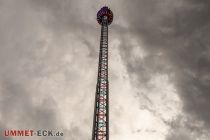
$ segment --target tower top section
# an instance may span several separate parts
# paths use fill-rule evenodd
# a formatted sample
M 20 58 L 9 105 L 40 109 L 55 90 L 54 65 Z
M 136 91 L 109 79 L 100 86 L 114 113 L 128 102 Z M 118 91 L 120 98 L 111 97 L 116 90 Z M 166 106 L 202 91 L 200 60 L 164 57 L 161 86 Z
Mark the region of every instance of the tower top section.
M 106 6 L 103 7 L 98 11 L 97 16 L 97 20 L 100 25 L 102 24 L 102 19 L 105 17 L 107 17 L 108 21 L 108 25 L 110 25 L 112 23 L 113 19 L 113 12 Z

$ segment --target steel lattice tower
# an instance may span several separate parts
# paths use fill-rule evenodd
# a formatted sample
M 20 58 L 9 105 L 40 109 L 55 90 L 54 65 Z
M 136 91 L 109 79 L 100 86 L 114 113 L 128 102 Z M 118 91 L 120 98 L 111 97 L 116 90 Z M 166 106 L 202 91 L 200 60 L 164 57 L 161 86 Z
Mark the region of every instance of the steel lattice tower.
M 103 7 L 98 11 L 97 16 L 97 20 L 98 22 L 101 26 L 101 30 L 100 47 L 99 58 L 98 71 L 98 75 L 96 88 L 95 103 L 94 115 L 93 126 L 92 140 L 109 140 L 109 92 L 108 73 L 108 27 L 112 22 L 113 18 L 113 14 L 111 10 L 107 7 Z

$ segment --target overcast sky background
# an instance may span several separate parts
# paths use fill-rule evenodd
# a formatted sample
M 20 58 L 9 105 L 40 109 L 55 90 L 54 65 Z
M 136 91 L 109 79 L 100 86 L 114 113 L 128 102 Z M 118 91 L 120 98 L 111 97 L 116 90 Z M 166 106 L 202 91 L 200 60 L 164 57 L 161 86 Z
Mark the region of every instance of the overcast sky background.
M 114 21 L 109 27 L 109 66 L 110 98 L 110 140 L 209 140 L 210 136 L 210 45 L 209 37 L 210 33 L 210 1 L 204 0 L 0 0 L 0 129 L 1 133 L 0 140 L 91 140 L 94 100 L 95 93 L 100 35 L 100 27 L 96 20 L 96 14 L 99 9 L 106 4 L 110 7 L 114 14 Z M 7 129 L 50 129 L 64 132 L 64 137 L 53 138 L 49 137 L 28 137 L 4 138 L 2 132 Z

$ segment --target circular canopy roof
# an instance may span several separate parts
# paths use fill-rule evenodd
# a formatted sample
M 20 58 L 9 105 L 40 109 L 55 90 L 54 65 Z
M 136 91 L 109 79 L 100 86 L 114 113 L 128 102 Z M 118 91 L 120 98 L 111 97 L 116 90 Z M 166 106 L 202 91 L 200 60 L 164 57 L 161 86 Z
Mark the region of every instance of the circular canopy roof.
M 108 25 L 110 25 L 112 23 L 113 19 L 113 15 L 112 11 L 107 7 L 105 6 L 103 7 L 98 11 L 97 16 L 97 20 L 99 24 L 102 24 L 102 18 L 105 16 L 107 16 L 108 20 Z

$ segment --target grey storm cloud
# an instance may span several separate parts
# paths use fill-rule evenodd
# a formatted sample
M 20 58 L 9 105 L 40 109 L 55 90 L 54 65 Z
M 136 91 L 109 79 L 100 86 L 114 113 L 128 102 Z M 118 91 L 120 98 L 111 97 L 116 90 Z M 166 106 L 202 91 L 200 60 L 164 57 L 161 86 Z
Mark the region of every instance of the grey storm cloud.
M 67 135 L 63 138 L 57 138 L 74 140 L 81 139 L 90 139 L 91 133 L 92 109 L 93 93 L 87 100 L 87 92 L 95 93 L 95 87 L 97 62 L 100 28 L 95 20 L 95 16 L 97 11 L 105 2 L 66 0 L 23 0 L 19 1 L 11 0 L 2 0 L 0 3 L 0 76 L 0 128 L 1 132 L 6 129 L 31 129 L 60 129 Z M 171 128 L 166 137 L 167 140 L 193 140 L 196 136 L 202 140 L 206 140 L 210 129 L 210 83 L 210 46 L 209 38 L 210 24 L 209 11 L 210 2 L 203 0 L 144 0 L 118 1 L 106 1 L 114 13 L 114 21 L 111 26 L 110 35 L 110 42 L 115 39 L 119 39 L 119 54 L 127 71 L 133 87 L 137 88 L 150 87 L 149 83 L 155 74 L 168 74 L 170 82 L 174 85 L 178 95 L 183 105 L 183 114 L 174 120 L 164 122 Z M 114 116 L 121 116 L 126 115 L 126 109 L 121 106 L 116 106 L 113 110 L 113 120 L 118 121 Z M 152 105 L 156 104 L 144 93 L 137 92 L 137 94 L 129 93 L 132 96 L 144 96 Z M 133 53 L 138 46 L 141 50 L 144 56 L 140 57 Z M 145 105 L 145 109 L 159 116 L 160 116 L 155 110 Z M 113 126 L 113 133 L 120 134 L 118 127 Z M 142 134 L 144 130 L 138 129 L 133 131 Z M 130 125 L 130 121 L 123 121 L 119 119 L 119 122 L 123 122 Z M 68 120 L 69 125 L 61 122 L 61 120 Z M 145 130 L 150 132 L 155 134 L 156 130 Z M 119 73 L 113 73 L 113 82 L 116 78 L 114 76 Z M 136 40 L 136 44 L 133 44 L 133 40 Z M 39 138 L 45 140 L 51 138 Z M 70 114 L 65 114 L 67 110 Z M 0 139 L 3 139 L 0 134 Z
M 209 30 L 210 28 L 209 24 L 210 22 L 209 13 L 209 1 L 204 1 L 177 0 L 179 1 L 134 1 L 125 4 L 125 8 L 131 9 L 126 14 L 134 16 L 126 16 L 130 26 L 130 30 L 133 37 L 137 38 L 145 44 L 144 49 L 150 54 L 142 60 L 131 61 L 132 54 L 129 50 L 130 44 L 126 41 L 121 43 L 121 51 L 129 71 L 139 77 L 139 85 L 146 83 L 151 77 L 151 72 L 158 73 L 167 73 L 171 76 L 171 80 L 175 85 L 179 95 L 184 104 L 183 109 L 192 119 L 187 120 L 189 124 L 183 127 L 187 127 L 189 132 L 182 130 L 175 129 L 174 132 L 168 139 L 172 140 L 185 139 L 194 139 L 190 135 L 191 132 L 195 132 L 199 129 L 209 130 L 210 116 L 210 106 L 209 102 L 210 98 L 210 64 Z M 196 125 L 189 127 L 192 124 L 197 122 L 195 121 L 200 121 L 204 123 L 204 127 L 196 126 Z M 190 129 L 192 127 L 195 129 Z M 204 132 L 199 133 L 203 134 Z

